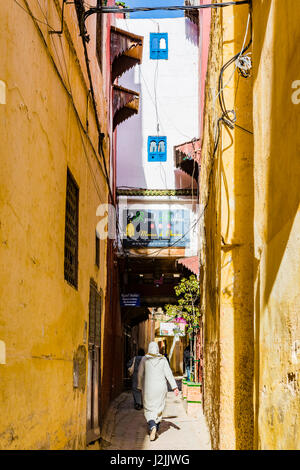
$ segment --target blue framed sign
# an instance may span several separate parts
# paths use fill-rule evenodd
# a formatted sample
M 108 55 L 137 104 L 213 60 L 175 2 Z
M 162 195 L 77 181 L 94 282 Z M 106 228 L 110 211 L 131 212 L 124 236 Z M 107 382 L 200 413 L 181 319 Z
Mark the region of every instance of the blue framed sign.
M 158 137 L 153 136 L 149 136 L 148 139 L 148 161 L 151 162 L 163 162 L 167 161 L 167 137 L 165 136 Z
M 174 246 L 174 248 L 179 247 L 188 247 L 190 243 L 190 215 L 189 210 L 183 209 L 169 210 L 129 209 L 123 211 L 123 227 L 125 227 L 123 235 L 123 241 L 124 247 L 169 247 Z
M 140 299 L 140 295 L 138 294 L 121 294 L 121 303 L 120 301 L 121 306 L 126 307 L 139 307 L 141 304 Z
M 168 58 L 168 33 L 150 33 L 150 59 L 158 60 L 161 59 L 167 60 Z

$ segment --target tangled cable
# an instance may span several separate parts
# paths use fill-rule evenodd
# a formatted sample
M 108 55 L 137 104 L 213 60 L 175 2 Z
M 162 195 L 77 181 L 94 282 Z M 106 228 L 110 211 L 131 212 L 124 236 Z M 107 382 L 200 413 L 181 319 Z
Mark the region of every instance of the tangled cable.
M 245 53 L 250 47 L 252 43 L 252 17 L 251 10 L 249 13 L 243 47 L 242 47 L 241 51 L 231 58 L 227 63 L 223 65 L 220 72 L 218 86 L 218 95 L 220 107 L 222 112 L 221 116 L 218 120 L 217 127 L 219 127 L 221 121 L 227 126 L 233 130 L 235 126 L 249 133 L 253 133 L 247 130 L 236 124 L 236 114 L 234 110 L 228 110 L 226 106 L 224 95 L 224 89 L 226 85 L 224 87 L 223 80 L 223 76 L 226 69 L 233 64 L 235 64 L 235 69 L 237 68 L 239 72 L 244 78 L 248 78 L 250 75 L 250 71 L 252 67 L 252 61 L 250 55 L 250 53 L 246 54 Z M 250 38 L 249 42 L 245 47 L 245 43 L 248 32 L 249 25 L 250 23 Z
M 244 78 L 248 78 L 250 75 L 252 67 L 252 64 L 251 53 L 246 54 L 242 55 L 241 55 L 236 59 L 235 64 L 237 68 L 240 75 Z

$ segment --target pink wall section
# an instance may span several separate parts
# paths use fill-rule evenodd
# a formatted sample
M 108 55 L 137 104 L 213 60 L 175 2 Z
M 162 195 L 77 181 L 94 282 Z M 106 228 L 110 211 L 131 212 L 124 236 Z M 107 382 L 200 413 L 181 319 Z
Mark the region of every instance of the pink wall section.
M 210 36 L 211 15 L 211 11 L 208 7 L 208 9 L 200 10 L 199 13 L 199 79 L 199 108 L 200 112 L 199 121 L 199 136 L 202 140 L 203 128 L 203 115 L 204 111 L 205 89 L 205 85 L 207 69 L 209 48 Z M 200 0 L 200 4 L 206 4 L 211 3 L 210 0 Z

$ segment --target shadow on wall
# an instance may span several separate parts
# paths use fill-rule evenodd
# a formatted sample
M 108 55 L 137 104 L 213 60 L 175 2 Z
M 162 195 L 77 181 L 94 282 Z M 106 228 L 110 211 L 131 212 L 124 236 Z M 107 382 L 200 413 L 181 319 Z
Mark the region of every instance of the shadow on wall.
M 269 435 L 269 441 L 263 445 L 286 446 L 265 416 L 267 409 L 262 410 L 260 402 L 260 350 L 259 337 L 261 321 L 261 309 L 270 303 L 270 298 L 290 237 L 293 224 L 299 208 L 300 196 L 299 188 L 300 168 L 298 157 L 300 148 L 299 123 L 299 106 L 292 103 L 292 83 L 299 78 L 300 58 L 295 58 L 297 39 L 295 31 L 300 35 L 297 16 L 294 3 L 290 0 L 283 3 L 270 0 L 258 0 L 254 5 L 253 82 L 255 86 L 255 133 L 253 137 L 236 128 L 235 135 L 236 152 L 235 157 L 235 228 L 234 239 L 242 245 L 233 251 L 234 280 L 234 329 L 235 417 L 236 449 L 260 448 L 258 424 L 258 413 L 262 414 L 265 437 Z M 235 88 L 239 87 L 236 100 L 237 120 L 238 124 L 251 130 L 252 97 L 250 79 L 246 80 L 240 78 L 238 83 L 236 78 Z M 273 325 L 277 322 L 286 323 L 288 319 L 288 309 L 281 310 L 281 306 L 291 299 L 279 298 L 277 306 L 269 310 L 273 315 L 272 320 Z M 264 249 L 265 267 L 263 272 L 259 259 L 254 258 L 254 217 L 258 232 L 262 238 L 262 246 L 258 248 Z M 262 371 L 271 386 L 280 382 L 283 365 L 278 364 L 278 371 L 272 373 L 266 370 Z M 240 16 L 235 16 L 236 38 L 241 32 Z M 278 340 L 285 344 L 284 332 L 278 332 Z M 273 345 L 266 343 L 267 351 L 272 355 Z M 254 153 L 257 179 L 254 181 Z M 254 301 L 255 303 L 255 325 L 254 322 Z M 264 283 L 262 293 L 260 283 Z M 253 142 L 256 148 L 252 152 Z M 254 206 L 254 189 L 256 197 Z M 274 393 L 270 399 L 274 401 Z M 294 16 L 288 13 L 294 11 Z M 291 279 L 291 293 L 293 288 Z M 269 322 L 270 332 L 272 327 Z M 294 48 L 288 46 L 294 44 Z
M 293 91 L 292 86 L 293 81 L 300 78 L 300 60 L 298 43 L 300 39 L 299 20 L 299 4 L 297 14 L 286 15 L 286 8 L 292 13 L 296 4 L 291 0 L 287 0 L 284 5 L 280 6 L 278 0 L 274 15 L 274 46 L 271 108 L 272 122 L 270 133 L 270 146 L 267 206 L 267 280 L 263 299 L 264 305 L 268 302 L 287 244 L 296 214 L 299 208 L 300 196 L 299 186 L 300 174 L 299 154 L 300 148 L 299 120 L 300 106 L 293 104 L 291 97 Z M 294 43 L 294 49 L 285 46 Z M 296 30 L 298 34 L 298 38 L 293 34 Z M 275 243 L 269 244 L 276 238 Z M 294 56 L 298 51 L 298 57 Z M 269 4 L 273 3 L 269 0 Z
M 270 371 L 276 360 L 270 366 L 268 362 L 275 351 L 275 344 L 279 341 L 281 350 L 289 348 L 288 324 L 293 322 L 289 312 L 298 307 L 293 304 L 295 293 L 298 288 L 295 279 L 291 276 L 293 266 L 285 264 L 286 286 L 290 283 L 289 287 L 285 287 L 281 282 L 282 289 L 271 299 L 273 289 L 285 255 L 297 259 L 299 247 L 291 244 L 287 252 L 287 247 L 299 207 L 300 197 L 299 185 L 300 177 L 300 166 L 299 162 L 300 140 L 299 130 L 300 118 L 300 106 L 292 103 L 292 83 L 300 78 L 300 58 L 298 45 L 300 37 L 299 23 L 300 15 L 300 6 L 291 0 L 283 2 L 271 0 L 257 0 L 254 5 L 254 48 L 253 53 L 255 86 L 258 91 L 255 110 L 260 118 L 259 125 L 266 124 L 262 131 L 257 124 L 258 139 L 254 141 L 257 146 L 256 158 L 266 177 L 262 182 L 265 187 L 265 191 L 261 188 L 262 199 L 259 207 L 264 207 L 264 213 L 258 222 L 265 264 L 257 273 L 256 328 L 259 333 L 260 323 L 273 330 L 272 344 L 264 341 L 264 368 L 261 374 L 272 389 L 283 380 L 282 373 L 286 374 L 287 365 L 281 361 L 275 371 Z M 259 447 L 285 448 L 298 445 L 296 428 L 292 424 L 293 413 L 289 412 L 289 419 L 285 418 L 281 409 L 280 400 L 284 402 L 283 409 L 288 410 L 293 398 L 287 400 L 283 390 L 275 395 L 272 391 L 265 399 L 263 403 L 259 403 L 259 389 L 265 384 L 259 384 L 259 368 L 256 372 L 256 423 L 255 430 L 256 442 Z M 268 418 L 269 405 L 270 410 L 276 408 L 277 424 L 273 428 L 273 416 Z M 290 431 L 282 437 L 279 431 L 284 420 Z M 260 410 L 261 431 L 264 435 L 262 444 L 258 430 L 258 414 Z M 269 318 L 261 317 L 264 311 L 269 313 Z M 259 94 L 265 91 L 265 100 Z M 261 83 L 265 79 L 264 89 Z M 295 421 L 297 411 L 294 409 Z M 285 326 L 281 330 L 279 324 Z
M 299 207 L 300 199 L 299 183 L 300 177 L 300 167 L 298 157 L 300 148 L 299 121 L 299 111 L 300 105 L 294 105 L 291 100 L 292 92 L 292 81 L 300 79 L 299 68 L 299 62 L 291 55 L 286 43 L 295 44 L 295 48 L 293 52 L 297 51 L 297 39 L 294 34 L 296 27 L 291 27 L 291 22 L 298 24 L 299 17 L 285 14 L 286 10 L 293 11 L 292 0 L 287 0 L 281 9 L 277 1 L 274 10 L 274 30 L 273 35 L 274 41 L 273 50 L 272 79 L 267 80 L 272 86 L 270 102 L 271 106 L 270 115 L 271 117 L 269 141 L 264 147 L 269 149 L 269 154 L 264 156 L 268 159 L 269 174 L 268 178 L 266 207 L 267 211 L 266 242 L 268 243 L 281 232 L 280 242 L 273 245 L 273 249 L 268 246 L 267 261 L 267 281 L 263 298 L 264 306 L 268 302 L 287 244 L 292 226 Z M 254 29 L 254 83 L 257 79 L 258 69 L 265 66 L 261 61 L 261 55 L 267 32 L 268 22 L 272 23 L 272 16 L 271 12 L 272 0 L 259 0 L 254 11 L 254 28 L 257 24 L 257 33 Z M 265 102 L 260 102 L 262 108 Z

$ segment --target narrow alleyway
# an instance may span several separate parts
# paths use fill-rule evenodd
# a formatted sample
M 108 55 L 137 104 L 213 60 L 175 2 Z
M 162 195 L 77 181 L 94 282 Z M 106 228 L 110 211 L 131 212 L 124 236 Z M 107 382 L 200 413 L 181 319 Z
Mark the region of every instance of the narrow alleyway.
M 115 400 L 110 409 L 104 424 L 102 446 L 102 450 L 211 450 L 210 440 L 204 417 L 201 412 L 197 417 L 188 416 L 185 411 L 181 397 L 176 397 L 172 392 L 168 392 L 167 400 L 158 438 L 154 441 L 150 442 L 143 411 L 138 411 L 133 408 L 132 396 L 130 391 L 123 393 Z

